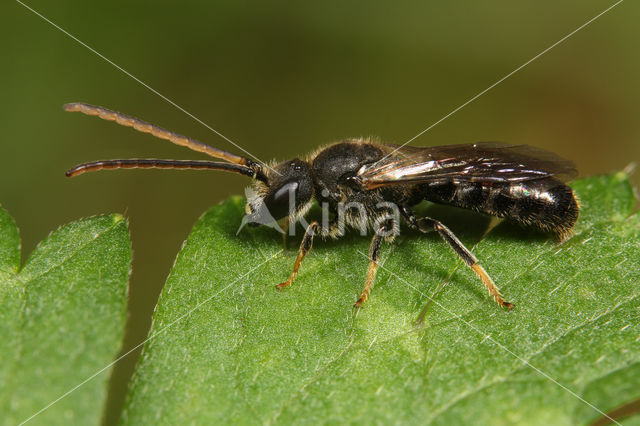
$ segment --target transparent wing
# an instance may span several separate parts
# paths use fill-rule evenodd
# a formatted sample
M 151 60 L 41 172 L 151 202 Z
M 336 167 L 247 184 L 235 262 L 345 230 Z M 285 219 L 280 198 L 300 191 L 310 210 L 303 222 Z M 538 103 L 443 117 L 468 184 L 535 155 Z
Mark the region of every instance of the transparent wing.
M 366 165 L 359 170 L 358 175 L 363 185 L 369 189 L 381 186 L 412 183 L 426 183 L 451 181 L 488 183 L 511 182 L 519 182 L 552 177 L 562 181 L 567 181 L 578 175 L 573 163 L 548 151 L 525 145 L 512 145 L 484 142 L 483 143 L 452 145 L 432 147 L 399 147 L 395 145 L 386 145 L 390 148 L 388 156 L 377 162 Z

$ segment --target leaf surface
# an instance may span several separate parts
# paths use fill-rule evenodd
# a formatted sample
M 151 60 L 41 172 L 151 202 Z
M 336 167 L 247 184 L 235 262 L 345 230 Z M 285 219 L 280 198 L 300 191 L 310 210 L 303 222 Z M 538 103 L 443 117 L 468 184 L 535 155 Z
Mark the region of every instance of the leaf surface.
M 504 222 L 487 233 L 488 219 L 457 209 L 431 205 L 423 212 L 444 222 L 472 249 L 515 308 L 506 312 L 491 301 L 475 276 L 436 235 L 421 235 L 407 231 L 392 245 L 384 245 L 380 270 L 371 296 L 361 311 L 351 309 L 363 286 L 367 265 L 369 239 L 352 234 L 338 241 L 316 241 L 292 287 L 279 293 L 272 286 L 288 278 L 296 253 L 296 241 L 283 253 L 280 235 L 269 229 L 248 228 L 235 235 L 243 213 L 243 200 L 235 198 L 211 209 L 199 220 L 178 256 L 156 308 L 152 330 L 134 377 L 122 419 L 124 424 L 142 424 L 160 420 L 174 424 L 226 422 L 259 423 L 356 423 L 363 422 L 441 424 L 565 424 L 586 423 L 640 396 L 640 218 L 632 212 L 635 200 L 627 176 L 621 174 L 583 179 L 572 184 L 581 201 L 582 210 L 575 236 L 560 246 L 546 236 Z M 419 313 L 433 296 L 422 327 L 414 326 Z
M 5 210 L 0 208 L 0 355 L 0 409 L 3 424 L 17 424 L 33 417 L 32 424 L 99 424 L 106 396 L 110 367 L 82 385 L 82 383 L 111 362 L 119 350 L 124 333 L 127 289 L 131 252 L 127 223 L 121 215 L 108 215 L 79 220 L 58 229 L 41 242 L 20 270 L 19 234 L 14 222 Z M 78 388 L 64 396 L 69 391 L 81 384 Z

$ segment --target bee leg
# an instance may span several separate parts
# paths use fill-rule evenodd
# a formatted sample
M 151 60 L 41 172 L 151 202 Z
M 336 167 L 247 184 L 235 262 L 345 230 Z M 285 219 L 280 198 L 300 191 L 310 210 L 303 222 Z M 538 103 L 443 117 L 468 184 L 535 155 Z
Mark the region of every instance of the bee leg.
M 463 244 L 448 228 L 439 221 L 426 217 L 417 220 L 408 208 L 403 208 L 403 212 L 405 217 L 411 226 L 423 232 L 437 231 L 441 237 L 445 240 L 460 258 L 476 273 L 483 283 L 489 293 L 500 306 L 509 309 L 513 308 L 513 304 L 505 301 L 500 293 L 498 288 L 484 269 L 478 262 L 478 260 Z
M 390 225 L 384 225 L 377 230 L 371 242 L 369 252 L 369 263 L 365 285 L 361 295 L 354 305 L 354 307 L 359 308 L 365 302 L 372 287 L 378 267 L 378 262 L 382 240 L 387 233 L 393 229 Z
M 285 287 L 290 286 L 297 274 L 301 263 L 306 254 L 311 250 L 312 246 L 313 238 L 316 232 L 318 226 L 318 222 L 314 221 L 309 225 L 304 234 L 294 266 L 293 271 L 288 279 L 284 282 L 275 287 L 280 290 Z

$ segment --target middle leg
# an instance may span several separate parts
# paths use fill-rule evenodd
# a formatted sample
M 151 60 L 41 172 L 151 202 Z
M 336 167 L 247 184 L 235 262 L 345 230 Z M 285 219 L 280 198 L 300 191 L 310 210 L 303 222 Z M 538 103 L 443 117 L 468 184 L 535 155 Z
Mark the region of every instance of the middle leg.
M 360 297 L 353 306 L 357 308 L 361 307 L 368 297 L 368 295 L 373 285 L 378 267 L 378 263 L 380 252 L 381 244 L 384 237 L 386 235 L 393 229 L 391 225 L 387 224 L 379 228 L 376 232 L 371 242 L 369 252 L 369 263 L 365 285 Z

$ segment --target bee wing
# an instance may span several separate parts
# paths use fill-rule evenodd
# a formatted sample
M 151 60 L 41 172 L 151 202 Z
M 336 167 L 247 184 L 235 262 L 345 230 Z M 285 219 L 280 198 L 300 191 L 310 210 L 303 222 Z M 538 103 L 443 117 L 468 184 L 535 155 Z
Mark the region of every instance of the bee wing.
M 370 189 L 381 186 L 401 184 L 445 182 L 452 180 L 470 182 L 493 183 L 519 182 L 552 177 L 565 182 L 578 175 L 574 164 L 548 151 L 525 145 L 512 145 L 484 142 L 483 143 L 452 145 L 432 147 L 400 147 L 396 145 L 387 145 L 390 149 L 389 154 L 381 160 L 364 166 L 359 170 L 358 175 L 363 185 Z

